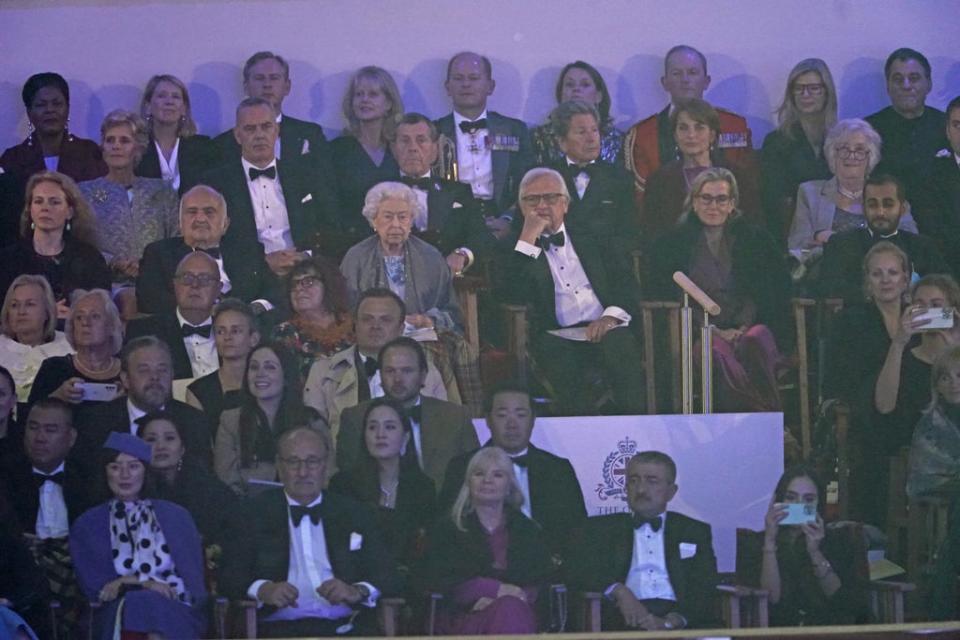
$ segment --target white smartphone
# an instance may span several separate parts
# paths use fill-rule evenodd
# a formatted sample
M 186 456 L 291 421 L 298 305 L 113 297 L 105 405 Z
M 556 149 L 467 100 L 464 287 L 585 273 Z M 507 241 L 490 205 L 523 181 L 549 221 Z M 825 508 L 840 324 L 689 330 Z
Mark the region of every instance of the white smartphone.
M 787 514 L 786 517 L 780 521 L 780 525 L 801 525 L 815 522 L 817 516 L 815 504 L 799 503 L 786 503 Z
M 81 382 L 76 385 L 82 390 L 84 401 L 95 401 L 108 402 L 118 397 L 119 393 L 118 385 L 111 383 L 103 383 Z
M 918 329 L 922 331 L 931 330 L 951 329 L 954 325 L 954 309 L 951 307 L 931 307 L 918 315 L 914 316 L 914 320 L 929 320 L 928 323 Z

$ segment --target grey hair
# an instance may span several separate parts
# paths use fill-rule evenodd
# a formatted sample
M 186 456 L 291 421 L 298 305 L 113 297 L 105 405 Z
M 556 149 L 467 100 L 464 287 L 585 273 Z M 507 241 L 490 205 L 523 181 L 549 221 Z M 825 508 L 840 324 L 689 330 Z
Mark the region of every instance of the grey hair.
M 565 138 L 569 131 L 570 125 L 574 116 L 579 115 L 591 115 L 599 128 L 601 122 L 599 112 L 595 106 L 583 101 L 577 100 L 563 102 L 555 108 L 551 113 L 549 117 L 549 122 L 554 136 L 558 138 Z
M 205 184 L 197 184 L 184 193 L 179 202 L 178 219 L 182 231 L 182 217 L 186 200 L 193 194 L 201 191 L 206 192 L 214 196 L 218 201 L 219 205 L 222 209 L 226 218 L 229 218 L 227 202 L 223 195 L 213 187 Z
M 866 175 L 870 174 L 880 161 L 882 141 L 880 136 L 874 128 L 866 121 L 858 118 L 851 118 L 838 121 L 827 133 L 824 143 L 824 156 L 832 174 L 836 174 L 836 164 L 835 151 L 844 142 L 855 133 L 862 133 L 866 138 L 870 153 L 867 159 Z
M 523 197 L 530 183 L 542 177 L 547 176 L 553 177 L 559 184 L 561 192 L 569 202 L 570 196 L 566 182 L 561 174 L 553 169 L 542 167 L 536 167 L 528 171 L 523 177 L 519 186 L 518 199 Z
M 729 219 L 734 219 L 741 214 L 739 207 L 739 190 L 735 176 L 730 170 L 722 167 L 711 167 L 700 173 L 693 181 L 684 201 L 683 213 L 678 222 L 685 222 L 694 211 L 693 204 L 694 200 L 699 194 L 705 184 L 719 181 L 726 182 L 729 187 L 729 195 L 733 199 L 735 207 Z
M 508 477 L 509 487 L 505 501 L 505 505 L 519 510 L 523 503 L 524 497 L 513 470 L 513 463 L 505 451 L 498 446 L 482 447 L 471 458 L 467 466 L 462 486 L 451 510 L 451 516 L 454 524 L 460 531 L 465 531 L 464 517 L 474 511 L 474 506 L 471 501 L 470 496 L 469 480 L 478 467 L 492 465 L 504 471 Z
M 107 114 L 102 121 L 100 129 L 102 149 L 108 131 L 113 128 L 126 125 L 130 128 L 136 147 L 134 158 L 134 164 L 139 163 L 149 144 L 149 136 L 147 124 L 141 116 L 133 112 L 120 109 L 116 109 Z
M 412 213 L 415 218 L 424 216 L 425 212 L 412 188 L 400 182 L 387 181 L 379 183 L 368 191 L 365 198 L 362 214 L 372 227 L 380 206 L 385 199 L 400 199 L 410 205 Z
M 239 114 L 245 109 L 263 106 L 269 109 L 275 119 L 277 115 L 277 112 L 273 104 L 263 98 L 255 97 L 245 97 L 238 105 L 235 112 L 236 120 L 239 120 Z
M 71 305 L 69 314 L 65 322 L 65 335 L 70 346 L 76 349 L 74 334 L 74 326 L 77 303 L 87 298 L 99 298 L 103 304 L 111 339 L 111 354 L 119 354 L 123 344 L 123 324 L 118 310 L 109 293 L 103 289 L 96 288 L 89 290 L 78 289 L 74 291 L 71 297 Z

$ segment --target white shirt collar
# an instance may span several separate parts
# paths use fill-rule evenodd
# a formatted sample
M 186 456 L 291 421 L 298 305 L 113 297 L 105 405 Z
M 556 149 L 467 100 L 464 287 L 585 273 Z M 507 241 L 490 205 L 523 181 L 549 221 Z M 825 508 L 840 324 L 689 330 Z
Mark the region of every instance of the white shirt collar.
M 515 453 L 509 454 L 508 455 L 511 459 L 525 455 L 529 452 L 529 447 L 525 447 L 524 449 L 519 452 Z
M 282 113 L 278 113 L 278 114 L 276 117 L 276 121 L 278 124 L 282 122 Z
M 867 229 L 871 236 L 872 237 L 879 237 L 882 239 L 888 239 L 898 235 L 899 231 L 899 227 L 892 232 L 886 235 L 882 234 L 878 234 L 873 231 L 868 225 Z
M 480 115 L 475 119 L 470 119 L 465 117 L 460 114 L 455 110 L 453 111 L 454 121 L 456 128 L 459 129 L 460 122 L 473 122 L 480 119 L 484 119 L 488 117 L 487 111 L 485 108 Z
M 958 166 L 959 168 L 960 166 L 960 154 L 959 154 L 955 152 L 953 154 L 954 159 Z
M 568 166 L 579 166 L 579 163 L 574 162 L 569 156 L 565 156 L 566 160 Z M 590 165 L 595 164 L 596 160 L 597 159 L 594 159 L 585 164 Z
M 284 494 L 287 501 L 288 506 L 301 506 L 312 507 L 317 505 L 321 503 L 323 498 L 322 491 L 318 497 L 307 505 L 299 505 L 301 504 L 289 496 L 290 495 L 284 491 Z
M 126 403 L 131 424 L 147 414 L 147 411 L 142 410 L 134 405 L 128 396 Z
M 200 323 L 195 325 L 187 321 L 181 314 L 179 308 L 177 308 L 176 313 L 177 319 L 181 327 L 187 325 L 193 327 L 199 327 L 206 326 L 212 324 L 212 317 L 208 316 L 205 320 Z
M 35 467 L 32 467 L 32 472 L 38 474 L 49 476 L 61 472 L 65 472 L 65 461 L 63 461 L 52 471 L 48 473 L 39 469 Z
M 257 167 L 245 159 L 246 158 L 241 157 L 241 160 L 245 176 L 249 176 L 249 171 L 252 167 L 258 170 L 264 170 L 273 167 L 277 167 L 277 159 L 275 158 L 267 165 L 263 167 Z M 279 170 L 278 172 L 278 179 L 279 177 Z

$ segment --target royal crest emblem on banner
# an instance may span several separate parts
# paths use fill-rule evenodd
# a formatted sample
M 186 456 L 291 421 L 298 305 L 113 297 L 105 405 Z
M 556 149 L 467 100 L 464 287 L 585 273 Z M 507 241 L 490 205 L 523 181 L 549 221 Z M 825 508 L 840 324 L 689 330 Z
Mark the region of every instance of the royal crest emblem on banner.
M 596 489 L 598 498 L 603 501 L 614 498 L 625 501 L 625 488 L 626 468 L 630 458 L 638 452 L 637 442 L 628 437 L 617 442 L 617 448 L 608 455 L 604 461 L 602 469 L 602 475 L 603 481 L 599 483 Z

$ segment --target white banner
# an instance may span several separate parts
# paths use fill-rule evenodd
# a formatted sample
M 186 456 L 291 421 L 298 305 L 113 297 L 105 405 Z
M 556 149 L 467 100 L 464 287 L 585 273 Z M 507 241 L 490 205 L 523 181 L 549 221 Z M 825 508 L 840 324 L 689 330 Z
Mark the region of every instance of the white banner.
M 538 418 L 531 438 L 535 445 L 571 461 L 578 476 L 589 515 L 593 516 L 626 510 L 624 482 L 625 464 L 633 454 L 646 450 L 658 450 L 669 454 L 677 463 L 679 491 L 668 508 L 712 524 L 719 572 L 732 572 L 735 568 L 735 532 L 737 528 L 762 529 L 764 517 L 776 483 L 783 471 L 783 413 Z M 481 444 L 490 438 L 484 419 L 477 419 L 475 425 Z

